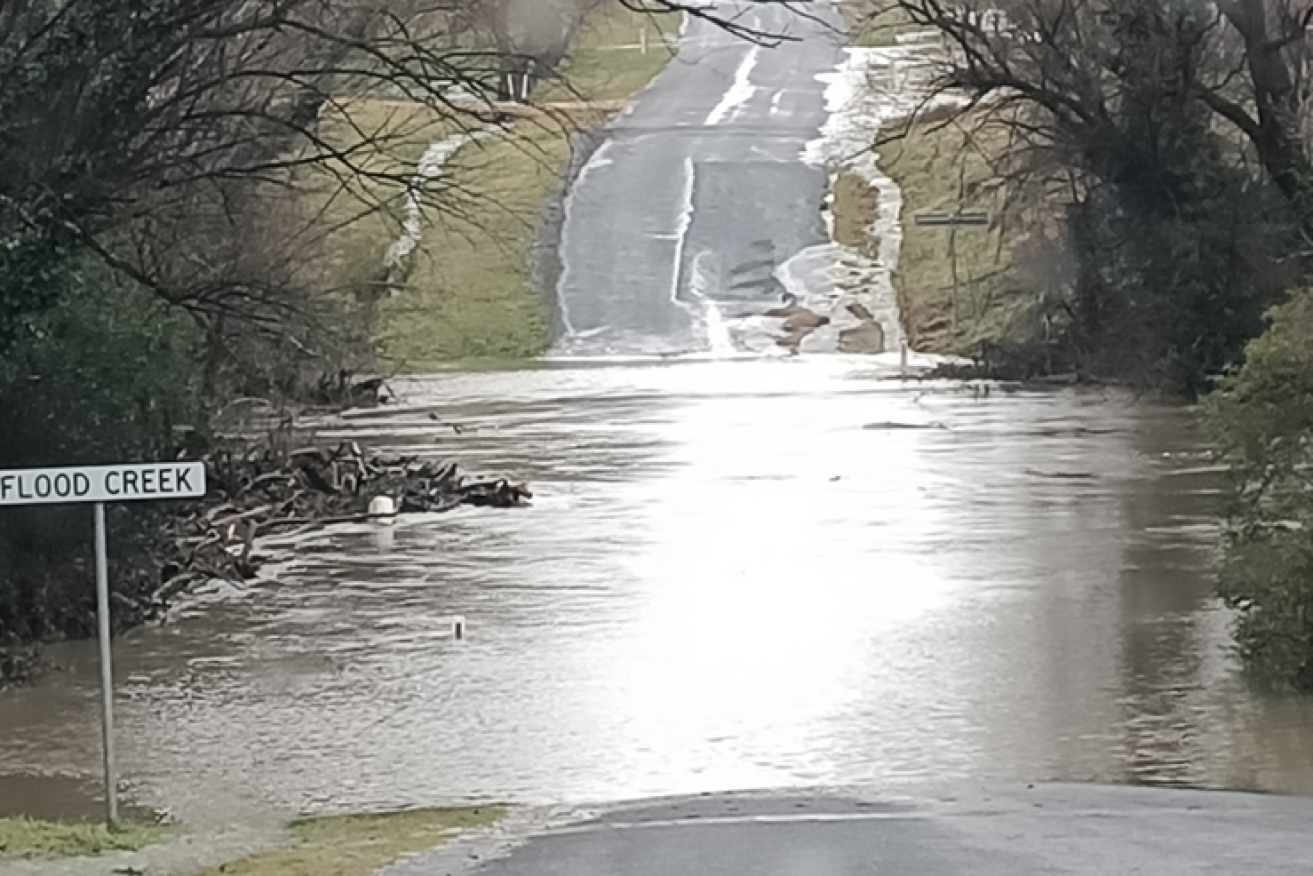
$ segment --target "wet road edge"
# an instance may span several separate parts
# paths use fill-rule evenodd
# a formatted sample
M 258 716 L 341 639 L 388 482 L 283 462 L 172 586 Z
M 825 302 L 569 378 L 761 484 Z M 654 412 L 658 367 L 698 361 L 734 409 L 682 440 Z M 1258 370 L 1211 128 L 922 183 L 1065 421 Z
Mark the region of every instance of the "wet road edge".
M 820 847 L 849 845 L 848 856 L 875 864 L 873 854 L 924 873 L 1082 873 L 1127 872 L 1191 873 L 1218 866 L 1217 872 L 1280 873 L 1313 856 L 1313 798 L 1209 790 L 1016 782 L 882 790 L 830 788 L 712 793 L 621 802 L 597 806 L 520 808 L 492 828 L 463 835 L 445 847 L 390 865 L 380 876 L 461 876 L 474 873 L 567 872 L 593 876 L 572 857 L 581 846 L 593 848 L 579 857 L 615 868 L 618 849 L 642 848 L 650 842 L 654 855 L 644 857 L 644 872 L 662 869 L 661 849 L 669 849 L 673 830 L 697 828 L 696 840 L 681 834 L 676 843 L 707 854 L 707 873 L 719 873 L 727 866 L 749 865 L 770 828 L 796 845 L 808 837 Z M 671 876 L 684 865 L 670 862 Z

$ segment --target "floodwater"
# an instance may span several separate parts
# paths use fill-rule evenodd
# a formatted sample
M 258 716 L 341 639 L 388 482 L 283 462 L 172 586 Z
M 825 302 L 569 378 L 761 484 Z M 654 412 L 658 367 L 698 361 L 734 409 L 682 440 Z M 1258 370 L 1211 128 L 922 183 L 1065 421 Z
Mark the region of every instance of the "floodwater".
M 166 625 L 137 630 L 117 644 L 121 760 L 132 798 L 189 819 L 487 800 L 584 802 L 713 789 L 1007 779 L 1141 783 L 1293 791 L 1313 790 L 1313 709 L 1306 702 L 1259 699 L 1238 681 L 1227 643 L 1228 616 L 1210 595 L 1218 478 L 1183 412 L 1096 390 L 1022 391 L 890 380 L 868 361 L 841 357 L 575 366 L 414 378 L 399 384 L 403 403 L 321 424 L 320 438 L 352 437 L 387 451 L 459 458 L 466 467 L 530 480 L 540 497 L 530 509 L 409 517 L 394 527 L 350 526 L 266 546 L 268 579 L 243 590 L 219 589 L 187 602 Z M 35 687 L 0 694 L 0 775 L 24 776 L 32 809 L 98 773 L 95 650 L 77 643 L 51 652 L 58 669 Z M 464 615 L 468 638 L 453 640 L 446 617 Z

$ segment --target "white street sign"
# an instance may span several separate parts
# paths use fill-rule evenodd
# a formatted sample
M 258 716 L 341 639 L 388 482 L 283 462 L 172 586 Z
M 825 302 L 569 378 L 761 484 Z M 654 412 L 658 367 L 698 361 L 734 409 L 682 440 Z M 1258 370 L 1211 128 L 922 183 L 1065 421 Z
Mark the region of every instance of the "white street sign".
M 0 506 L 90 502 L 111 502 L 203 497 L 206 492 L 205 465 L 199 462 L 169 463 L 0 471 Z

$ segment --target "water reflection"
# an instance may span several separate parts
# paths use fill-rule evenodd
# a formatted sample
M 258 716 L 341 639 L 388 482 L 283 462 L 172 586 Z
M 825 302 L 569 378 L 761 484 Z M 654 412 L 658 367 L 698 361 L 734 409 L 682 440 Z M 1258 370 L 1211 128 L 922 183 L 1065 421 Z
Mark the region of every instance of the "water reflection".
M 1292 790 L 1313 788 L 1313 711 L 1306 703 L 1257 700 L 1235 680 L 1227 649 L 1226 618 L 1210 595 L 1215 481 L 1183 414 L 1100 393 L 997 393 L 883 381 L 863 363 L 836 358 L 807 361 L 707 363 L 445 375 L 406 382 L 405 404 L 322 425 L 324 438 L 352 437 L 399 452 L 455 457 L 474 470 L 508 471 L 532 480 L 541 498 L 532 509 L 404 518 L 394 527 L 357 526 L 270 547 L 284 562 L 248 592 L 218 592 L 185 606 L 168 626 L 138 631 L 121 644 L 124 764 L 141 797 L 190 817 L 263 808 L 302 811 L 478 799 L 589 800 L 745 786 L 861 783 L 959 777 L 1152 782 Z M 55 654 L 67 669 L 36 688 L 0 696 L 0 773 L 96 772 L 94 668 L 89 649 L 73 645 Z M 444 617 L 466 615 L 469 638 L 454 642 Z

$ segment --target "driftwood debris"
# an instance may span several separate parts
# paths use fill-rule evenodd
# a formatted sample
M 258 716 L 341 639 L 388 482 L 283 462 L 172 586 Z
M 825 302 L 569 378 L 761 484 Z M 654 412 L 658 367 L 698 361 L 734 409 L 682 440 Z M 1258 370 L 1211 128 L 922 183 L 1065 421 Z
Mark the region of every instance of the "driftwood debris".
M 294 528 L 373 520 L 369 504 L 378 497 L 390 498 L 397 513 L 444 512 L 462 505 L 509 508 L 527 504 L 533 495 L 527 486 L 503 479 L 467 480 L 454 462 L 438 463 L 412 457 L 384 458 L 366 454 L 356 442 L 345 442 L 334 448 L 308 447 L 284 452 L 266 444 L 240 451 L 222 450 L 206 459 L 210 491 L 207 499 L 170 527 L 172 547 L 161 567 L 161 585 L 155 600 L 161 604 L 199 584 L 216 579 L 238 582 L 254 578 L 260 562 L 252 555 L 256 538 Z

